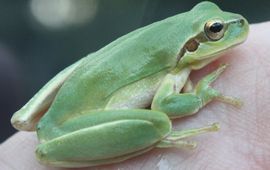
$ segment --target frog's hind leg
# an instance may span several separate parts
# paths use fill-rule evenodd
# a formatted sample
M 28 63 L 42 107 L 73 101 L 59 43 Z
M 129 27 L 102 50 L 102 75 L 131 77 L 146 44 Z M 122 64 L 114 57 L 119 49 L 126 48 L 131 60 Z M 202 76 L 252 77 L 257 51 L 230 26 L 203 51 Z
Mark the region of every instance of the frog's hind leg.
M 74 167 L 87 166 L 117 162 L 130 158 L 143 153 L 152 148 L 161 140 L 167 136 L 171 131 L 171 122 L 167 115 L 161 112 L 141 109 L 134 110 L 115 110 L 91 111 L 69 119 L 49 129 L 45 128 L 47 121 L 43 122 L 42 118 L 37 132 L 39 137 L 49 134 L 52 134 L 37 147 L 36 154 L 38 160 L 43 163 L 56 166 L 63 166 Z
M 16 129 L 21 130 L 30 131 L 34 131 L 37 123 L 39 120 L 48 109 L 53 101 L 59 89 L 63 84 L 64 82 L 81 63 L 83 60 L 83 58 L 72 65 L 68 67 L 59 73 L 45 85 L 45 86 L 40 89 L 38 93 L 36 93 L 34 97 L 29 101 L 19 110 L 12 116 L 11 121 L 12 124 Z
M 186 130 L 177 131 L 173 131 L 164 139 L 157 145 L 156 146 L 156 147 L 161 148 L 172 148 L 170 147 L 179 148 L 194 148 L 197 146 L 196 142 L 183 140 L 185 138 L 191 137 L 210 132 L 218 131 L 219 129 L 220 128 L 218 123 L 213 123 L 212 125 L 199 128 L 192 129 Z
M 46 164 L 57 167 L 75 168 L 86 167 L 96 166 L 117 163 L 124 161 L 131 158 L 142 154 L 154 148 L 152 147 L 150 147 L 139 151 L 137 151 L 129 155 L 125 155 L 117 157 L 105 159 L 97 160 L 60 160 L 62 161 L 56 160 L 51 161 L 53 160 L 48 161 L 44 160 L 39 160 L 43 162 L 40 163 Z
M 42 163 L 54 166 L 65 167 L 77 167 L 94 166 L 120 162 L 144 153 L 155 147 L 164 148 L 172 147 L 183 148 L 195 147 L 193 143 L 188 142 L 181 140 L 184 138 L 212 131 L 216 131 L 219 126 L 215 124 L 209 127 L 179 131 L 172 131 L 171 126 L 171 122 L 168 116 L 164 112 L 140 109 L 132 109 L 130 110 L 114 110 L 92 111 L 83 114 L 69 119 L 49 129 L 44 128 L 43 120 L 41 119 L 37 133 L 39 137 L 48 134 L 52 134 L 48 139 L 39 144 L 36 151 L 36 155 L 39 161 Z
M 199 109 L 203 107 L 210 102 L 215 99 L 231 104 L 235 106 L 241 106 L 241 102 L 237 99 L 232 97 L 226 96 L 222 94 L 218 91 L 209 86 L 210 84 L 216 80 L 219 76 L 225 69 L 227 65 L 221 65 L 218 69 L 201 79 L 193 90 L 193 91 L 187 93 L 183 93 L 179 94 L 179 92 L 174 88 L 176 84 L 175 80 L 179 79 L 182 73 L 167 76 L 162 83 L 157 92 L 154 98 L 151 106 L 153 110 L 159 110 L 167 113 L 170 118 L 174 118 L 181 117 L 193 114 L 199 111 Z M 186 85 L 191 87 L 189 80 L 188 79 Z M 189 87 L 187 91 L 191 91 Z

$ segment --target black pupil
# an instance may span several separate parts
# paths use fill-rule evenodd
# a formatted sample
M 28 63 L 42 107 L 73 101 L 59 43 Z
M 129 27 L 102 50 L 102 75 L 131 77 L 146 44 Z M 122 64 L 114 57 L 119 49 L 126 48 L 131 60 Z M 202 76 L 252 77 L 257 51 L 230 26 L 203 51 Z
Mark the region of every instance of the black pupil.
M 215 22 L 217 23 L 212 24 L 209 29 L 211 32 L 215 33 L 219 32 L 223 29 L 223 25 L 221 23 Z

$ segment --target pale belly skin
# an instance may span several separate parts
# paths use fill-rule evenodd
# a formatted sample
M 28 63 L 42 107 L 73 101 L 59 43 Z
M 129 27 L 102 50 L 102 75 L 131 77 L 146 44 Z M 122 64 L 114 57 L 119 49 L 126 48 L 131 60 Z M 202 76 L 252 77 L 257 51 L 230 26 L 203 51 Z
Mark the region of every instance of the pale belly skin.
M 111 98 L 110 99 L 105 108 L 105 110 L 116 109 L 124 109 L 141 108 L 145 108 L 150 106 L 152 102 L 154 96 L 163 79 L 165 78 L 160 75 L 166 75 L 162 72 L 155 74 L 150 77 L 146 78 L 127 86 L 122 88 L 114 93 L 113 97 Z M 141 88 L 143 87 L 151 87 L 149 88 Z M 127 90 L 128 88 L 128 92 L 127 94 Z

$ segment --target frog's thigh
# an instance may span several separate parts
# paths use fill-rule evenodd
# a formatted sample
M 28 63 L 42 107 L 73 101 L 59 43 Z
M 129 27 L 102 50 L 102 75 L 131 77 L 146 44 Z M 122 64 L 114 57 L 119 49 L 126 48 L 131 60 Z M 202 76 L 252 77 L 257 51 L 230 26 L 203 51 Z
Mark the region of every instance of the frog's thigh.
M 171 123 L 167 115 L 161 112 L 148 110 L 141 110 L 110 110 L 95 112 L 91 112 L 69 120 L 59 127 L 64 132 L 65 130 L 69 132 L 39 145 L 36 152 L 38 159 L 45 164 L 58 165 L 71 167 L 76 166 L 88 166 L 121 161 L 142 153 L 150 149 L 159 141 L 167 135 L 171 130 Z

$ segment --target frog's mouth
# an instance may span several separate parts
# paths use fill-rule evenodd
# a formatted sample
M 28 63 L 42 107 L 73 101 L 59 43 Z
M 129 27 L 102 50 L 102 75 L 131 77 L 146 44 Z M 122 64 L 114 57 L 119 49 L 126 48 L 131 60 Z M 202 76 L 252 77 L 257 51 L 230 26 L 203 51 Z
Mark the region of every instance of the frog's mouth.
M 233 48 L 237 46 L 243 42 L 241 42 L 236 44 L 235 44 L 225 49 L 223 49 L 214 53 L 210 55 L 207 55 L 202 57 L 198 60 L 192 63 L 192 68 L 195 69 L 199 69 L 203 67 L 216 60 L 228 52 Z

